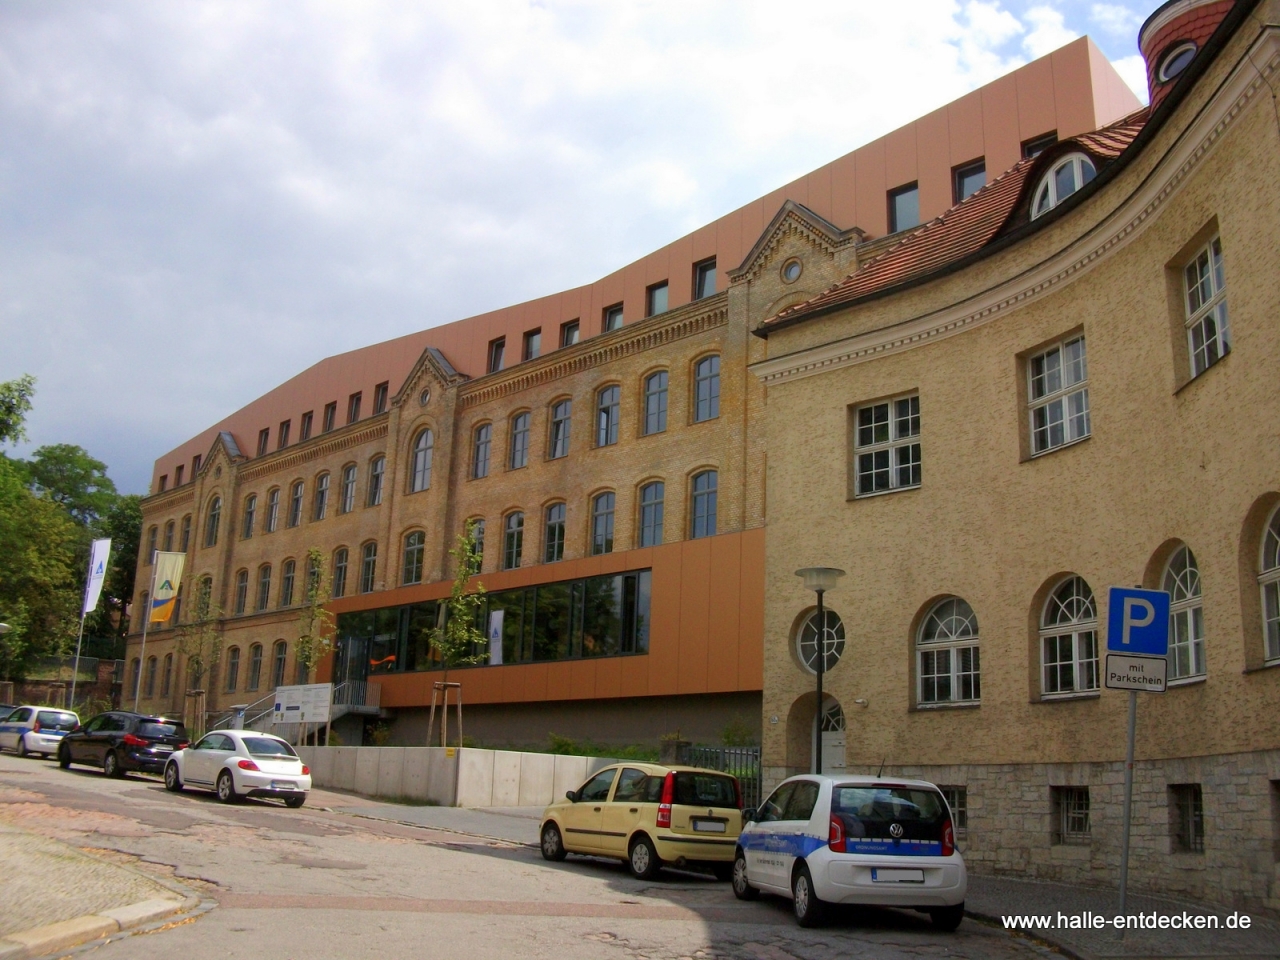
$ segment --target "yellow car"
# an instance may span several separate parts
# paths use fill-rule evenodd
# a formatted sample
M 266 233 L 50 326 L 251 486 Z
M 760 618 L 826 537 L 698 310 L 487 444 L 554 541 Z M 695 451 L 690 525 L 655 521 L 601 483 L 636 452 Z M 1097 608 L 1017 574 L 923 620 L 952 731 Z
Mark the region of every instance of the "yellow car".
M 573 790 L 543 811 L 540 849 L 545 860 L 563 861 L 568 853 L 619 858 L 627 863 L 636 878 L 653 879 L 664 865 L 710 868 L 719 880 L 731 880 L 737 840 L 742 826 L 740 786 L 735 778 L 720 771 L 629 762 L 602 768 L 577 790 Z

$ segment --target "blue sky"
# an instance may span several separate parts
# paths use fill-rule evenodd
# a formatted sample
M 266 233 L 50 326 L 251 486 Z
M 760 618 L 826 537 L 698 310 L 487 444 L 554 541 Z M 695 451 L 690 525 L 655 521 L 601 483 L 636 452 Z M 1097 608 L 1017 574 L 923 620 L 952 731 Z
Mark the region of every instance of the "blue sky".
M 144 492 L 154 458 L 324 356 L 591 281 L 793 178 L 1087 32 L 1134 87 L 1142 84 L 1136 30 L 1156 4 L 918 0 L 906 5 L 844 0 L 646 0 L 638 3 L 505 0 L 470 3 L 87 0 L 80 3 L 0 4 L 0 380 L 31 372 L 39 378 L 30 445 L 73 441 L 107 462 L 123 490 Z

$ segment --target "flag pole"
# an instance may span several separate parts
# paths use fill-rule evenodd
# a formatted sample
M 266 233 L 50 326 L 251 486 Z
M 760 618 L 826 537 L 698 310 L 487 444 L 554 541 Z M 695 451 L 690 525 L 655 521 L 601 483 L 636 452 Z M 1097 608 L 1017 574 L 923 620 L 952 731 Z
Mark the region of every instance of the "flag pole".
M 139 668 L 135 686 L 135 696 L 134 713 L 138 712 L 143 669 L 144 665 L 145 647 L 150 619 L 150 609 L 155 587 L 156 562 L 153 552 L 152 561 L 153 572 L 151 576 L 150 587 L 144 607 L 144 625 L 141 642 L 139 658 Z
M 70 696 L 70 700 L 66 708 L 75 711 L 75 700 L 76 686 L 81 653 L 81 648 L 86 614 L 83 610 L 83 598 L 82 600 L 82 614 L 80 619 L 80 623 L 73 669 L 73 675 Z M 88 585 L 86 582 L 86 592 Z

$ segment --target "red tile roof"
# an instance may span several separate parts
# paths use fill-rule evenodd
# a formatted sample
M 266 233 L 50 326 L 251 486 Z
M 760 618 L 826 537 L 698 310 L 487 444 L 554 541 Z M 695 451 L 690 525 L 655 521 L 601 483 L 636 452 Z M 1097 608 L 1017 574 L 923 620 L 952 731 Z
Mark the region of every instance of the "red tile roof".
M 1056 145 L 1036 158 L 1025 159 L 940 216 L 918 228 L 877 257 L 860 265 L 858 270 L 815 297 L 785 309 L 762 324 L 765 330 L 775 324 L 854 302 L 913 280 L 923 278 L 985 247 L 1004 231 L 1012 216 L 1028 204 L 1021 202 L 1028 180 L 1037 181 L 1043 168 L 1065 153 L 1081 148 L 1105 164 L 1120 155 L 1140 132 L 1148 116 L 1146 108 L 1096 132 L 1075 137 Z

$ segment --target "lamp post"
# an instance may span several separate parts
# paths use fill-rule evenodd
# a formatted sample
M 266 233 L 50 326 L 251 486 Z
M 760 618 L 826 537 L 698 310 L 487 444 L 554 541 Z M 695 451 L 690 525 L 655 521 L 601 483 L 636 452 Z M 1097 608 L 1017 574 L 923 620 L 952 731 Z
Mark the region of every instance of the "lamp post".
M 836 568 L 824 567 L 809 567 L 796 570 L 795 574 L 801 578 L 806 589 L 815 591 L 817 597 L 816 624 L 816 692 L 817 700 L 815 722 L 814 765 L 815 773 L 822 774 L 822 725 L 823 679 L 825 670 L 826 648 L 826 630 L 824 606 L 824 595 L 826 591 L 835 587 L 839 578 L 845 575 L 845 571 Z

